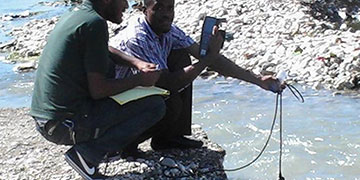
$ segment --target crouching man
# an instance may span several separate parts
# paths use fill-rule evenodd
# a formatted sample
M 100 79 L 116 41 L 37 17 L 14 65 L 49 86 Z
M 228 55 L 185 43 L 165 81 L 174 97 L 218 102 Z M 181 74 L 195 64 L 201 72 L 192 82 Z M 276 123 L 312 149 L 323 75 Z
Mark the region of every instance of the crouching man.
M 100 179 L 105 176 L 98 172 L 98 165 L 108 153 L 117 152 L 137 139 L 140 135 L 162 119 L 165 113 L 165 104 L 163 98 L 159 96 L 153 96 L 134 101 L 124 105 L 120 105 L 108 97 L 138 86 L 153 86 L 159 78 L 160 73 L 153 68 L 149 68 L 134 76 L 122 79 L 113 79 L 107 76 L 109 66 L 113 61 L 118 64 L 125 62 L 131 67 L 136 68 L 151 65 L 133 57 L 117 52 L 115 56 L 112 52 L 112 48 L 108 48 L 108 29 L 106 20 L 116 23 L 122 22 L 122 14 L 128 6 L 127 0 L 85 0 L 82 5 L 62 17 L 50 35 L 39 61 L 33 94 L 30 114 L 34 117 L 37 129 L 47 140 L 57 144 L 72 146 L 65 154 L 66 161 L 85 179 Z

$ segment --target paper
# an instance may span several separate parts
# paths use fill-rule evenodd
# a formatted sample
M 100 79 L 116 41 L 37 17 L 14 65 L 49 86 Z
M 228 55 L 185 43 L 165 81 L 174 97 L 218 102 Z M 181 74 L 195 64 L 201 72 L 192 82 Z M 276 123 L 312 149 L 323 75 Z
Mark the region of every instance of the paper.
M 134 88 L 121 93 L 113 96 L 111 96 L 111 98 L 121 105 L 122 105 L 128 102 L 139 99 L 145 97 L 153 95 L 170 95 L 170 93 L 168 90 L 153 86 L 148 87 L 138 86 Z

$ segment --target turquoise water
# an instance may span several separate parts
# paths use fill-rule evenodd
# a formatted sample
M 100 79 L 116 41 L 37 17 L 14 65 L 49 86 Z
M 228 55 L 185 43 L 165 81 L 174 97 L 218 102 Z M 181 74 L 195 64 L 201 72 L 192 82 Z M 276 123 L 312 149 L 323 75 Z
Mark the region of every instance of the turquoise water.
M 59 6 L 55 7 L 43 5 L 41 2 L 54 2 L 57 0 L 46 0 L 42 1 L 38 0 L 0 0 L 0 16 L 3 16 L 13 14 L 20 14 L 25 12 L 36 13 L 36 15 L 31 16 L 23 18 L 15 18 L 9 21 L 0 21 L 0 28 L 1 26 L 0 35 L 0 43 L 4 43 L 11 39 L 11 37 L 8 37 L 7 34 L 12 28 L 17 27 L 31 20 L 35 19 L 52 17 L 58 15 L 60 15 L 67 11 L 69 7 L 65 6 Z
M 31 102 L 31 96 L 33 87 L 34 77 L 34 73 L 21 73 L 19 74 L 12 71 L 13 65 L 11 64 L 0 63 L 0 108 L 9 107 L 14 107 L 12 108 L 21 107 L 29 107 Z M 1 58 L 1 53 L 0 56 Z
M 0 0 L 0 5 L 1 3 L 0 9 L 0 13 L 1 15 L 6 14 L 14 13 L 14 14 L 23 12 L 24 11 L 28 10 L 32 11 L 36 11 L 40 6 L 39 2 L 43 2 L 42 1 L 36 0 Z M 54 2 L 54 0 L 47 0 L 47 2 Z
M 339 95 L 333 97 L 332 92 L 324 90 L 316 91 L 297 86 L 304 96 L 306 102 L 302 104 L 293 98 L 289 91 L 285 90 L 283 97 L 283 132 L 284 148 L 282 170 L 286 179 L 355 179 L 360 177 L 360 112 L 360 99 L 356 97 Z M 211 140 L 222 146 L 226 151 L 224 166 L 229 169 L 245 165 L 257 155 L 265 142 L 271 126 L 275 102 L 275 95 L 248 84 L 239 84 L 239 81 L 224 81 L 221 77 L 215 80 L 207 81 L 198 78 L 194 84 L 193 122 L 202 126 Z M 13 65 L 5 64 L 0 64 L 0 107 L 29 107 L 33 83 L 34 73 L 16 74 L 11 71 Z M 251 166 L 238 172 L 227 172 L 229 179 L 276 179 L 278 171 L 279 136 L 279 127 L 277 123 L 268 147 L 260 159 Z
M 288 179 L 360 179 L 360 111 L 360 99 L 352 96 L 333 96 L 331 92 L 325 90 L 317 91 L 296 86 L 304 95 L 305 103 L 299 103 L 286 89 L 283 95 L 283 134 L 284 148 L 282 168 L 283 176 Z M 256 157 L 265 142 L 268 135 L 274 113 L 275 97 L 273 93 L 264 91 L 252 85 L 239 85 L 238 81 L 226 82 L 220 78 L 214 81 L 206 81 L 199 79 L 195 82 L 193 116 L 194 122 L 202 125 L 212 140 L 220 144 L 227 152 L 224 163 L 225 168 L 229 169 L 238 167 L 246 164 Z M 260 159 L 251 166 L 241 171 L 227 173 L 229 179 L 276 179 L 278 175 L 279 131 L 279 127 L 276 123 L 274 132 L 266 151 Z
M 285 90 L 283 100 L 283 130 L 284 150 L 282 168 L 283 174 L 286 179 L 360 179 L 360 100 L 357 96 L 345 95 L 333 96 L 332 92 L 324 90 L 317 91 L 300 86 L 296 86 L 305 96 L 305 103 L 301 104 L 293 98 L 289 91 Z M 222 78 L 208 81 L 199 78 L 195 82 L 194 88 L 193 121 L 203 127 L 208 134 L 210 139 L 222 146 L 227 152 L 224 163 L 225 168 L 236 168 L 249 162 L 259 153 L 268 135 L 271 124 L 275 102 L 275 95 L 248 84 L 240 84 L 239 80 L 226 81 Z M 17 74 L 12 71 L 13 65 L 0 63 L 0 107 L 29 107 L 33 85 L 34 73 L 27 73 Z M 251 166 L 241 171 L 227 173 L 229 179 L 277 179 L 278 167 L 279 139 L 279 126 L 276 124 L 273 136 L 263 156 Z M 26 10 L 33 11 L 45 11 L 36 16 L 8 22 L 0 22 L 6 26 L 0 30 L 0 43 L 9 39 L 3 33 L 16 26 L 35 18 L 48 17 L 64 12 L 69 7 L 46 7 L 38 4 L 39 0 L 12 0 L 8 1 L 0 0 L 0 15 L 8 13 L 18 13 Z M 0 59 L 5 55 L 0 54 Z
M 44 1 L 36 0 L 0 0 L 0 16 L 3 16 L 13 14 L 20 14 L 25 12 L 36 13 L 36 15 L 23 18 L 15 18 L 9 21 L 0 21 L 0 44 L 8 41 L 13 39 L 6 34 L 14 27 L 18 27 L 31 20 L 36 19 L 54 17 L 52 16 L 60 15 L 68 10 L 69 7 L 64 6 L 60 6 L 54 7 L 42 5 L 43 4 L 39 2 L 55 2 L 55 0 L 48 0 Z M 34 73 L 23 73 L 17 74 L 12 71 L 13 65 L 0 62 L 0 107 L 29 107 L 34 77 Z M 5 55 L 0 53 L 0 59 L 4 59 Z

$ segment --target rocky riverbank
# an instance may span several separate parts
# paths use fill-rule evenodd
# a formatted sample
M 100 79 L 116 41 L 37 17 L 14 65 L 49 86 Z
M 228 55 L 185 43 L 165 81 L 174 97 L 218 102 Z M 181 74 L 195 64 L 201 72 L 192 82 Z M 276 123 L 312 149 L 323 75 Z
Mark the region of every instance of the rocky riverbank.
M 0 163 L 1 167 L 0 172 L 0 179 L 81 179 L 79 175 L 65 162 L 63 154 L 70 147 L 64 146 L 57 146 L 47 141 L 35 130 L 35 126 L 32 118 L 28 114 L 29 108 L 21 108 L 19 109 L 0 109 L 0 153 Z M 222 148 L 208 139 L 204 131 L 197 125 L 192 126 L 193 133 L 192 137 L 203 141 L 204 145 L 202 149 L 179 150 L 176 149 L 158 152 L 151 150 L 148 140 L 140 145 L 140 149 L 146 153 L 146 158 L 132 159 L 134 158 L 120 159 L 116 159 L 109 163 L 105 169 L 106 163 L 101 164 L 101 172 L 106 170 L 106 174 L 112 177 L 111 179 L 172 179 L 176 178 L 181 179 L 226 179 L 226 174 L 222 172 L 210 171 L 213 169 L 223 169 L 222 163 L 225 153 Z
M 258 0 L 254 1 L 236 0 L 226 0 L 222 1 L 212 0 L 200 0 L 194 1 L 176 0 L 176 14 L 175 23 L 197 41 L 199 41 L 202 23 L 202 19 L 206 16 L 212 16 L 225 18 L 229 21 L 223 24 L 223 28 L 233 36 L 233 40 L 225 43 L 222 53 L 239 65 L 258 74 L 273 74 L 282 70 L 288 71 L 288 81 L 309 85 L 317 90 L 323 88 L 337 90 L 358 90 L 360 86 L 360 33 L 356 22 L 346 23 L 347 9 L 338 9 L 335 23 L 325 18 L 313 16 L 321 12 L 314 12 L 317 8 L 308 4 L 315 1 L 295 0 L 286 1 L 282 0 Z M 11 61 L 22 59 L 30 59 L 31 63 L 24 64 L 29 68 L 36 68 L 36 60 L 46 42 L 46 38 L 59 18 L 55 17 L 51 19 L 34 20 L 21 27 L 15 28 L 9 33 L 15 39 L 5 44 L 0 44 L 0 50 L 11 52 L 7 59 Z M 130 17 L 140 13 L 135 11 L 126 15 L 121 25 L 109 24 L 111 36 L 126 25 Z M 333 17 L 325 13 L 325 17 Z

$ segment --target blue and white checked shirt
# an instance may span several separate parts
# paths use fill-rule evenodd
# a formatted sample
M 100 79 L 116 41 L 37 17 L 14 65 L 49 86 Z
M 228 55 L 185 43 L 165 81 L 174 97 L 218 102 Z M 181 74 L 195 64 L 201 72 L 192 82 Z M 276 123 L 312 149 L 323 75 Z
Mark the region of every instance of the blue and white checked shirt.
M 167 59 L 172 49 L 177 49 L 186 48 L 192 45 L 195 41 L 184 33 L 181 29 L 176 26 L 177 25 L 172 24 L 171 29 L 168 33 L 162 34 L 160 37 L 153 32 L 146 20 L 144 16 L 134 18 L 130 21 L 128 26 L 111 39 L 109 44 L 113 47 L 118 49 L 131 56 L 133 56 L 143 60 L 151 63 L 158 64 L 160 69 L 167 69 Z M 134 68 L 130 68 L 116 65 L 116 78 L 123 78 L 137 73 L 139 71 Z

